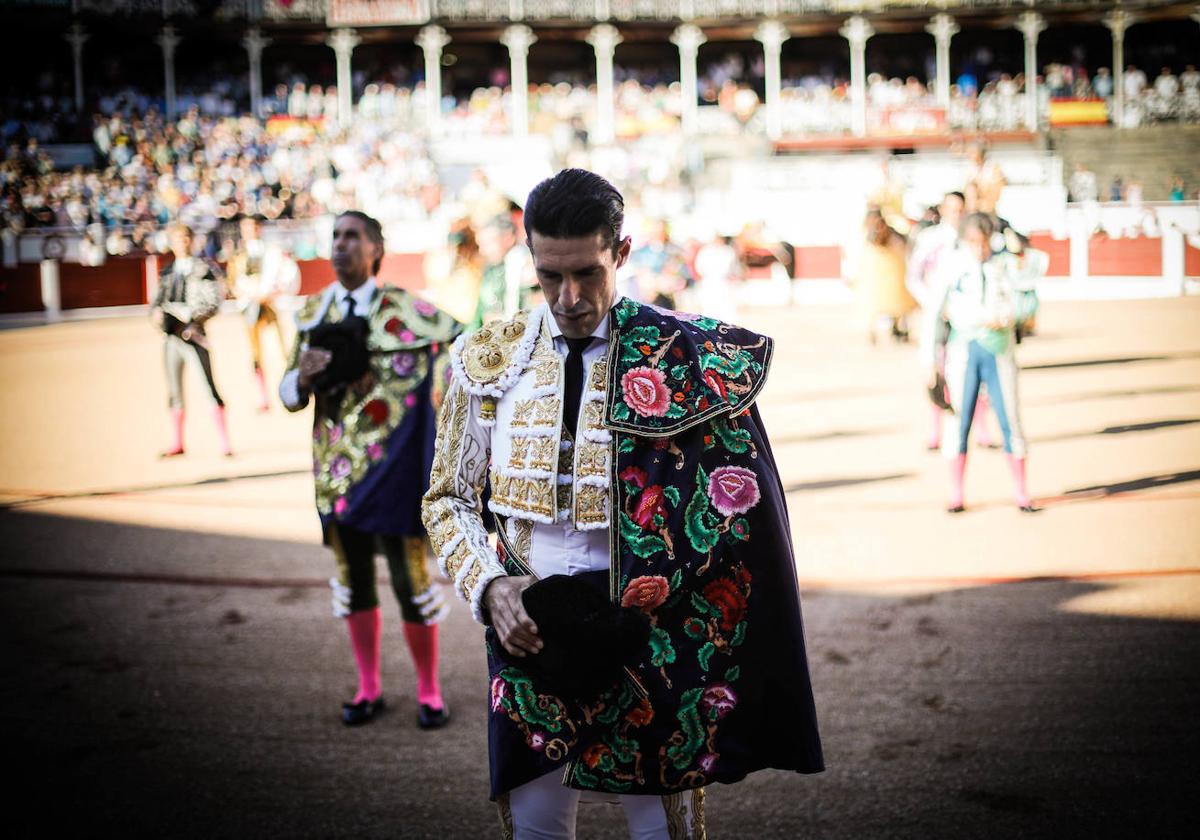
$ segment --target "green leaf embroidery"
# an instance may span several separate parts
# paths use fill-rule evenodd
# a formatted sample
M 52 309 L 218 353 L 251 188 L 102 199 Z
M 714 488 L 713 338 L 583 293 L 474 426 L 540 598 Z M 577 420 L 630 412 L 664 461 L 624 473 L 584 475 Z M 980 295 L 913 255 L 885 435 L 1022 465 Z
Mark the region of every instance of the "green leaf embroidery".
M 717 612 L 701 594 L 694 592 L 691 595 L 691 603 L 696 610 L 701 616 L 708 615 L 716 615 Z
M 665 416 L 670 419 L 679 419 L 688 415 L 688 411 L 683 405 L 672 402 L 666 411 Z
M 732 524 L 728 533 L 734 540 L 743 541 L 748 541 L 750 536 L 750 528 L 747 520 L 743 517 L 738 517 Z
M 730 646 L 735 647 L 739 646 L 743 643 L 747 627 L 747 621 L 743 620 L 736 627 L 733 635 L 730 641 Z
M 680 500 L 680 492 L 678 488 L 674 486 L 669 485 L 663 487 L 663 494 L 671 503 L 671 507 L 678 507 Z
M 725 680 L 731 683 L 736 681 L 740 675 L 740 666 L 735 665 L 727 670 L 725 674 Z
M 629 407 L 622 401 L 618 401 L 614 403 L 611 414 L 613 420 L 618 421 L 627 421 L 631 415 Z
M 673 592 L 679 589 L 682 583 L 682 569 L 677 569 L 671 577 L 669 586 L 671 591 Z
M 649 642 L 651 653 L 651 662 L 656 667 L 661 667 L 666 664 L 676 662 L 676 653 L 672 645 L 669 634 L 661 628 L 656 627 L 652 630 Z
M 704 743 L 705 733 L 697 708 L 702 692 L 702 688 L 691 688 L 682 694 L 677 714 L 684 741 L 668 748 L 667 755 L 675 768 L 681 770 L 687 767 Z
M 716 648 L 712 642 L 706 642 L 699 650 L 697 654 L 697 658 L 702 669 L 707 672 L 709 669 L 709 661 Z
M 728 451 L 737 454 L 743 454 L 749 450 L 751 438 L 751 431 L 739 427 L 736 421 L 720 418 L 712 421 L 710 428 L 714 435 Z M 730 394 L 730 404 L 735 403 L 735 395 Z
M 577 762 L 574 766 L 574 781 L 578 783 L 582 787 L 586 789 L 596 789 L 600 782 L 599 778 L 585 771 L 582 764 Z
M 670 376 L 672 379 L 681 380 L 687 377 L 689 365 L 684 364 L 674 365 L 670 370 Z
M 656 535 L 643 533 L 639 526 L 625 513 L 620 512 L 620 534 L 622 539 L 633 553 L 640 558 L 647 558 L 665 549 L 666 545 L 662 538 Z
M 709 500 L 707 494 L 708 476 L 702 467 L 697 467 L 696 489 L 685 510 L 684 525 L 685 534 L 694 550 L 700 553 L 706 553 L 716 545 L 720 536 L 716 528 L 716 519 L 709 510 Z
M 623 436 L 619 438 L 618 447 L 618 453 L 623 454 L 631 452 L 635 449 L 635 444 L 632 438 L 627 436 Z M 614 419 L 621 419 L 615 417 L 616 411 L 614 408 Z

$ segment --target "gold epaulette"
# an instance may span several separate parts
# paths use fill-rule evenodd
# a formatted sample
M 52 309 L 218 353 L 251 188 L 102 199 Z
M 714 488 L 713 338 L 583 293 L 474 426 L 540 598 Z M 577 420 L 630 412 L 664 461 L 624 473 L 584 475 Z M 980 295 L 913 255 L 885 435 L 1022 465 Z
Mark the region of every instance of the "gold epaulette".
M 464 387 L 472 394 L 499 398 L 516 382 L 529 363 L 541 323 L 538 310 L 533 313 L 525 311 L 519 312 L 510 320 L 490 324 L 457 339 L 452 352 L 452 364 Z

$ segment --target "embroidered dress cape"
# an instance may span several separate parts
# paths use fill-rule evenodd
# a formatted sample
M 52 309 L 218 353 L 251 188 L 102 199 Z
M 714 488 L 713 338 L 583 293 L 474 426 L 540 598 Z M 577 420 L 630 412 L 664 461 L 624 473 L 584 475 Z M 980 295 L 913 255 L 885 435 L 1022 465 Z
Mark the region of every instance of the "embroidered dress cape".
M 615 602 L 644 610 L 654 626 L 649 644 L 619 684 L 588 706 L 543 691 L 525 672 L 498 659 L 496 635 L 488 628 L 491 781 L 494 798 L 560 766 L 570 787 L 618 793 L 668 794 L 717 782 L 734 782 L 763 767 L 817 773 L 823 766 L 803 638 L 800 604 L 782 485 L 754 401 L 764 382 L 772 351 L 771 339 L 716 321 L 662 310 L 623 299 L 613 309 L 608 353 L 588 371 L 577 440 L 561 430 L 563 362 L 550 341 L 545 306 L 459 339 L 452 352 L 453 378 L 439 422 L 438 445 L 423 515 L 442 569 L 483 622 L 482 594 L 489 581 L 504 574 L 526 574 L 532 522 L 570 521 L 576 529 L 607 528 L 610 535 L 609 595 Z M 506 517 L 499 553 L 491 548 L 481 522 L 483 485 L 491 480 L 490 510 Z
M 331 395 L 316 395 L 313 435 L 313 469 L 317 510 L 325 533 L 332 521 L 370 533 L 415 537 L 425 534 L 420 521 L 420 500 L 427 487 L 436 429 L 436 406 L 440 403 L 449 371 L 448 344 L 461 332 L 462 326 L 440 310 L 398 288 L 384 285 L 374 292 L 366 316 L 369 325 L 368 346 L 372 384 L 364 394 L 349 388 Z M 320 294 L 308 297 L 297 315 L 297 337 L 280 393 L 287 408 L 297 411 L 307 405 L 307 394 L 295 399 L 295 376 L 301 351 L 308 346 L 308 333 L 319 324 L 340 322 L 344 316 L 335 297 L 340 286 L 334 283 Z

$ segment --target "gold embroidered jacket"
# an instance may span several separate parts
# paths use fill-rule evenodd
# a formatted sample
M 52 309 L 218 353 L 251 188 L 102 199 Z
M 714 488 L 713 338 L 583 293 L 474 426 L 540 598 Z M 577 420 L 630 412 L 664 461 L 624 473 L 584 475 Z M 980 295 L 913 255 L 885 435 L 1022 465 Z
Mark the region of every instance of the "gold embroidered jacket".
M 603 358 L 590 365 L 581 409 L 578 441 L 562 431 L 564 360 L 555 350 L 549 327 L 549 309 L 544 305 L 459 338 L 450 352 L 453 375 L 439 422 L 438 442 L 422 515 L 443 572 L 453 581 L 459 595 L 470 604 L 476 619 L 482 621 L 481 596 L 489 581 L 506 573 L 490 544 L 481 520 L 483 485 L 491 479 L 490 510 L 507 518 L 506 535 L 517 550 L 527 557 L 534 523 L 571 522 L 577 530 L 609 529 L 609 444 L 612 439 L 603 422 L 608 367 Z

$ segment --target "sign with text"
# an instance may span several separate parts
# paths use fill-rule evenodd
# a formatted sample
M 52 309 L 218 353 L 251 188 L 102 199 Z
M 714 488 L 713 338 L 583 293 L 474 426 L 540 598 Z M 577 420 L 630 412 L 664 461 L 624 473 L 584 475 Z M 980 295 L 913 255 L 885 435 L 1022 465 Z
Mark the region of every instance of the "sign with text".
M 331 27 L 364 27 L 420 24 L 428 21 L 430 17 L 430 0 L 328 0 L 327 24 Z

